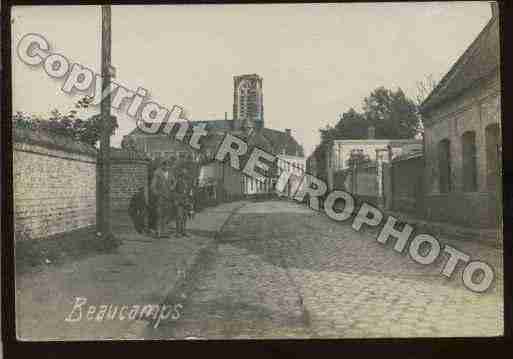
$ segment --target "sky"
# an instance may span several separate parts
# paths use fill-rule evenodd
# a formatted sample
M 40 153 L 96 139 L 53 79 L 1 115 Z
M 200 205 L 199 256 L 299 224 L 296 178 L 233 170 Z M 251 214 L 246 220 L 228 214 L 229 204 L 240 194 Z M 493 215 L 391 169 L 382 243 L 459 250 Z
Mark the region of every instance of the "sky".
M 184 105 L 192 120 L 223 119 L 226 111 L 232 117 L 233 95 L 233 75 L 256 73 L 263 77 L 263 96 L 266 127 L 282 130 L 289 127 L 296 139 L 304 146 L 307 156 L 319 142 L 319 128 L 336 124 L 339 115 L 351 107 L 360 110 L 364 98 L 376 87 L 402 88 L 409 97 L 416 96 L 416 83 L 431 74 L 439 80 L 476 37 L 491 17 L 489 2 L 409 2 L 401 3 L 195 5 L 112 6 L 112 62 L 116 69 L 116 81 L 132 90 L 141 87 L 149 90 L 153 101 L 170 108 L 174 105 Z M 63 81 L 51 79 L 41 67 L 31 68 L 17 58 L 15 46 L 26 33 L 39 33 L 49 41 L 52 51 L 64 55 L 72 62 L 77 62 L 100 73 L 100 8 L 96 6 L 19 6 L 12 9 L 13 37 L 13 110 L 45 115 L 55 108 L 67 113 L 82 94 L 68 95 L 60 91 Z M 135 128 L 135 121 L 119 113 L 118 120 L 120 126 L 111 143 L 118 147 L 123 136 Z

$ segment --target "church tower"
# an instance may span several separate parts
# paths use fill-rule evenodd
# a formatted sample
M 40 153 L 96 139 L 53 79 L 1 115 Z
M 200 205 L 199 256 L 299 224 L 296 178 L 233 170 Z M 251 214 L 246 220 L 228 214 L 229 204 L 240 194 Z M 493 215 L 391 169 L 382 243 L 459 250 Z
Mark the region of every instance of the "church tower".
M 258 74 L 247 74 L 247 75 L 234 76 L 234 96 L 233 111 L 234 129 L 238 130 L 242 128 L 264 128 L 263 100 L 262 79 Z

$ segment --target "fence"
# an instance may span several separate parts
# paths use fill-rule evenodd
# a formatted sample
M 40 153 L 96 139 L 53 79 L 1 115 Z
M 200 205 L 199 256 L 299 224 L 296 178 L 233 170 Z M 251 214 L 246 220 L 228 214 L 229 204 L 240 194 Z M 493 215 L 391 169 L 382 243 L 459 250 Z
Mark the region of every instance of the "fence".
M 393 161 L 391 168 L 392 198 L 391 209 L 395 211 L 409 213 L 419 217 L 424 217 L 424 181 L 423 183 L 424 158 L 419 155 Z
M 369 164 L 358 166 L 335 173 L 334 180 L 334 187 L 346 190 L 352 193 L 356 198 L 358 203 L 364 201 L 372 204 L 384 209 L 409 213 L 419 216 L 423 216 L 423 202 L 424 198 L 423 191 L 423 176 L 424 160 L 421 154 L 416 154 L 409 157 L 399 158 L 390 162 L 385 162 L 379 161 Z

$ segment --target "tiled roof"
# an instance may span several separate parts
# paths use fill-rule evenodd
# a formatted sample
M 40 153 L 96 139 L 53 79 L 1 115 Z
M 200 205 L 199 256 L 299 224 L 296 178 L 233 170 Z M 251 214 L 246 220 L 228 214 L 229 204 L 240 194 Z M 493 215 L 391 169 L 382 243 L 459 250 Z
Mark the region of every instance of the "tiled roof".
M 202 120 L 198 121 L 192 121 L 193 124 L 206 124 L 206 129 L 209 130 L 213 130 L 228 131 L 232 129 L 232 127 L 233 121 L 231 120 Z
M 285 132 L 267 128 L 253 130 L 250 136 L 250 145 L 256 145 L 262 149 L 266 149 L 277 155 L 283 154 L 293 156 L 304 156 L 304 152 L 302 146 L 291 136 Z M 209 135 L 215 135 L 224 132 L 230 132 L 240 138 L 245 139 L 248 137 L 243 131 L 233 131 L 231 125 L 232 120 L 210 120 L 208 121 L 191 121 L 192 125 L 203 123 L 207 124 L 206 129 L 210 131 Z M 145 134 L 137 127 L 127 135 L 129 136 L 134 135 Z M 219 138 L 216 138 L 215 143 L 219 143 Z
M 461 56 L 423 103 L 421 107 L 423 113 L 456 96 L 473 85 L 478 81 L 488 76 L 499 69 L 500 59 L 499 22 L 498 17 L 493 17 L 473 42 Z
M 194 125 L 201 124 L 206 124 L 206 129 L 208 130 L 221 131 L 228 131 L 232 129 L 232 121 L 230 120 L 198 120 L 200 121 L 193 120 L 195 121 L 190 121 L 190 124 Z M 145 134 L 144 132 L 139 129 L 139 127 L 136 127 L 135 129 L 131 131 L 128 135 L 129 136 L 137 134 L 138 135 Z
M 304 156 L 304 152 L 302 146 L 290 135 L 285 132 L 267 128 L 263 128 L 262 131 L 263 136 L 267 138 L 271 144 L 274 154 L 279 155 L 283 154 L 293 156 Z

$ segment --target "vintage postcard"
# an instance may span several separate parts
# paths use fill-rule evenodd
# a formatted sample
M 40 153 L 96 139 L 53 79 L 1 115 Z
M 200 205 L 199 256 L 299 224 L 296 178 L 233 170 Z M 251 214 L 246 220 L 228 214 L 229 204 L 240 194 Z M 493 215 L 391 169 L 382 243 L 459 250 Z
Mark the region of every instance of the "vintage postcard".
M 163 340 L 347 338 L 488 337 L 504 336 L 503 311 L 500 22 L 497 2 L 467 2 L 185 5 L 15 6 L 11 8 L 13 177 L 16 308 L 16 335 L 22 341 Z

